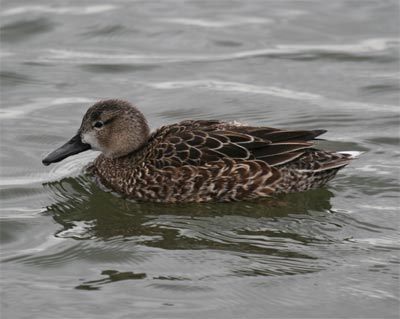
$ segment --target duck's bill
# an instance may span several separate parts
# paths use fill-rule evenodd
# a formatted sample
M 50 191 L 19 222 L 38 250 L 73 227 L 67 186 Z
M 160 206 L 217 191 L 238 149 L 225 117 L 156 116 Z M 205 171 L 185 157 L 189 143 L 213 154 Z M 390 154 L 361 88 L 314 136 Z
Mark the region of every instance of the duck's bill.
M 47 166 L 53 163 L 61 161 L 69 156 L 77 154 L 87 150 L 90 149 L 90 145 L 82 142 L 80 135 L 81 134 L 78 134 L 75 136 L 69 141 L 51 153 L 45 158 L 42 161 L 43 164 Z

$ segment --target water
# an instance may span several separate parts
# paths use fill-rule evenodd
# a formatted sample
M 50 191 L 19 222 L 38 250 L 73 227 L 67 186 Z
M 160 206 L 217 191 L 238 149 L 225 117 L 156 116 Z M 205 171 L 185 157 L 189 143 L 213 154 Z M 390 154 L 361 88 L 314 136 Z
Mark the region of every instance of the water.
M 2 318 L 379 318 L 399 318 L 399 306 L 399 6 L 397 1 L 203 1 L 187 0 L 94 2 L 90 1 L 36 2 L 3 0 L 1 11 L 1 234 Z M 81 169 L 97 155 L 93 152 L 81 154 L 51 167 L 42 167 L 41 158 L 75 134 L 86 108 L 95 100 L 117 97 L 139 104 L 153 127 L 189 118 L 238 120 L 253 124 L 286 128 L 329 129 L 320 145 L 325 149 L 364 151 L 363 156 L 345 169 L 325 188 L 256 203 L 170 205 L 140 204 L 129 202 L 99 188 Z

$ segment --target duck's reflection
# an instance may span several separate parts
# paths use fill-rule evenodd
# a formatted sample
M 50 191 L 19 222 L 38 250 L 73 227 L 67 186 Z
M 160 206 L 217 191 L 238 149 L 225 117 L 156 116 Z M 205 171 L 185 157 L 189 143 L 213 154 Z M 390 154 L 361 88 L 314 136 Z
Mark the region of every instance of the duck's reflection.
M 275 198 L 250 202 L 191 204 L 174 204 L 136 203 L 119 197 L 98 187 L 89 176 L 82 175 L 77 178 L 68 178 L 44 185 L 57 196 L 56 202 L 48 207 L 48 212 L 64 228 L 57 234 L 65 237 L 86 238 L 100 238 L 105 239 L 117 236 L 134 237 L 144 236 L 150 238 L 158 237 L 157 245 L 172 249 L 177 248 L 177 237 L 189 239 L 193 237 L 198 240 L 196 234 L 202 234 L 204 238 L 217 236 L 226 232 L 246 233 L 250 234 L 259 232 L 267 233 L 275 228 L 276 232 L 282 234 L 283 229 L 279 229 L 279 225 L 283 226 L 285 219 L 306 216 L 311 212 L 319 212 L 329 215 L 330 199 L 334 194 L 325 189 L 319 189 L 301 193 L 297 193 Z M 299 237 L 299 234 L 292 234 L 294 239 Z M 290 233 L 285 234 L 290 237 Z
M 77 178 L 70 178 L 44 185 L 56 198 L 55 203 L 48 207 L 47 211 L 62 228 L 55 236 L 94 241 L 96 246 L 120 250 L 125 257 L 132 250 L 137 261 L 137 247 L 142 251 L 157 252 L 158 258 L 167 264 L 171 254 L 181 255 L 182 250 L 186 250 L 189 256 L 207 255 L 208 251 L 213 257 L 216 251 L 224 255 L 228 254 L 237 263 L 232 265 L 231 274 L 235 276 L 261 276 L 292 275 L 319 271 L 324 268 L 323 263 L 314 252 L 315 245 L 327 246 L 332 243 L 332 236 L 322 231 L 320 226 L 329 224 L 330 207 L 330 198 L 334 195 L 325 189 L 320 189 L 267 200 L 252 202 L 201 204 L 173 204 L 135 203 L 119 197 L 102 189 L 88 176 L 82 175 Z M 143 274 L 132 268 L 129 272 L 114 270 L 110 273 L 104 274 L 98 279 L 82 282 L 76 289 L 98 289 L 104 284 L 127 279 L 140 279 Z M 170 252 L 163 256 L 166 249 Z

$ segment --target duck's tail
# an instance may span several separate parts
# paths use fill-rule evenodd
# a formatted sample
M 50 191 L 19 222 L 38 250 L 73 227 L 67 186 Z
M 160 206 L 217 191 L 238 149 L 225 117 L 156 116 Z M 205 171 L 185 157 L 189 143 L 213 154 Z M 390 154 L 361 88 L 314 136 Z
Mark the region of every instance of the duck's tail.
M 317 150 L 318 151 L 311 151 L 306 155 L 291 165 L 281 169 L 282 179 L 277 186 L 276 193 L 286 193 L 296 191 L 304 191 L 309 189 L 323 186 L 336 175 L 338 171 L 360 156 L 363 152 L 353 151 L 348 151 L 331 153 Z

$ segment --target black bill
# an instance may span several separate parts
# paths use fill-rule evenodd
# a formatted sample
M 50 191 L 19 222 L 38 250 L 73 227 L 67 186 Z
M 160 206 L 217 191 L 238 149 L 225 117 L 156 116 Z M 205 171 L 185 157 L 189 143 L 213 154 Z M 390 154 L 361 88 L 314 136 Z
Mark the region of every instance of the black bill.
M 51 153 L 45 158 L 42 161 L 43 164 L 47 166 L 53 163 L 61 161 L 66 158 L 70 156 L 87 150 L 91 148 L 89 144 L 86 144 L 82 142 L 79 132 L 78 134 L 65 144 L 57 149 Z

